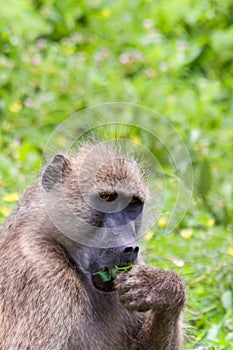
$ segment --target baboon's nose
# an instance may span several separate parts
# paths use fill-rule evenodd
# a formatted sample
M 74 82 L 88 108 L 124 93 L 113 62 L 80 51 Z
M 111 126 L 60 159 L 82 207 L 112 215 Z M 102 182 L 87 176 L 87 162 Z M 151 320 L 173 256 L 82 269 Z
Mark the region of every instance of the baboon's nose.
M 122 260 L 123 260 L 125 264 L 127 264 L 135 262 L 138 256 L 139 248 L 138 246 L 127 246 L 129 247 L 125 247 L 122 253 Z

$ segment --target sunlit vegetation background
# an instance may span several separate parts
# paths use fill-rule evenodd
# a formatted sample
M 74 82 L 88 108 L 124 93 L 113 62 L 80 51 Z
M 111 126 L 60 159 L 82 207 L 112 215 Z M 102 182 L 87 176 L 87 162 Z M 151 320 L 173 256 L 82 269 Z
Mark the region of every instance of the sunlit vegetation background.
M 43 148 L 54 128 L 73 112 L 92 105 L 112 101 L 127 101 L 150 107 L 166 117 L 177 129 L 189 150 L 193 162 L 194 184 L 192 203 L 184 219 L 172 234 L 164 234 L 167 222 L 165 216 L 160 217 L 156 227 L 146 235 L 144 251 L 148 261 L 155 266 L 174 270 L 184 277 L 188 288 L 189 299 L 185 315 L 191 343 L 186 345 L 186 349 L 233 349 L 233 193 L 233 0 L 207 0 L 203 1 L 185 0 L 132 1 L 128 0 L 110 1 L 9 0 L 0 2 L 0 161 L 0 218 L 1 224 L 16 204 L 25 187 L 32 181 L 39 169 Z M 152 121 L 146 119 L 142 124 L 151 131 L 154 126 Z M 149 144 L 153 153 L 153 144 Z

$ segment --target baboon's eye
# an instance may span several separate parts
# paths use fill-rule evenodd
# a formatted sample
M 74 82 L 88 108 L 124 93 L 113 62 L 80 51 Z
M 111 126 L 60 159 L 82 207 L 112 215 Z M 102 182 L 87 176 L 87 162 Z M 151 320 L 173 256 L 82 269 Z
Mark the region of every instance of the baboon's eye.
M 136 207 L 141 205 L 144 203 L 137 197 L 135 196 L 134 195 L 129 203 L 129 206 L 132 207 Z
M 111 202 L 115 200 L 116 200 L 116 199 L 118 196 L 119 195 L 115 192 L 110 193 L 102 192 L 104 193 L 100 193 L 100 196 L 104 201 Z

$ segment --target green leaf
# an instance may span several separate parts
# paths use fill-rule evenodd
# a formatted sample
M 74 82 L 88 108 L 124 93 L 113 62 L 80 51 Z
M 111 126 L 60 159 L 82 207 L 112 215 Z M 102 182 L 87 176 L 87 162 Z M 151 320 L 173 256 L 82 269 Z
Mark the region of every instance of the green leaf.
M 104 282 L 110 281 L 111 279 L 111 274 L 110 274 L 108 269 L 104 269 L 100 271 L 94 274 L 94 275 L 98 274 Z
M 213 341 L 217 341 L 218 339 L 219 332 L 222 326 L 222 324 L 220 323 L 218 324 L 213 324 L 210 328 L 207 334 L 207 339 Z
M 107 267 L 93 274 L 94 275 L 99 275 L 103 281 L 103 282 L 107 282 L 111 280 L 112 279 L 114 279 L 122 272 L 130 270 L 132 268 L 132 264 L 122 267 L 115 266 L 109 268 Z
M 202 198 L 206 198 L 207 195 L 211 187 L 212 183 L 212 175 L 210 165 L 208 160 L 206 159 L 204 159 L 200 166 L 197 188 L 198 188 L 198 193 Z
M 228 312 L 231 310 L 232 310 L 233 296 L 231 291 L 229 290 L 225 290 L 227 291 L 224 291 L 221 297 L 222 304 L 223 306 L 227 313 Z

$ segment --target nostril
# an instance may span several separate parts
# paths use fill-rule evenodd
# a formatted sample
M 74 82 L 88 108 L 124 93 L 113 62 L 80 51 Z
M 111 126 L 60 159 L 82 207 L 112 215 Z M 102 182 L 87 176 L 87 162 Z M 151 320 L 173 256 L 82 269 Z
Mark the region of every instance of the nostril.
M 124 253 L 127 254 L 131 254 L 133 251 L 133 247 L 127 247 L 124 249 Z
M 138 256 L 139 248 L 138 246 L 134 248 L 133 255 L 133 259 L 135 259 L 136 260 Z
M 131 256 L 137 256 L 139 251 L 139 247 L 137 245 L 136 247 L 128 246 L 130 247 L 126 247 L 123 252 L 124 255 Z

